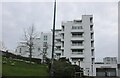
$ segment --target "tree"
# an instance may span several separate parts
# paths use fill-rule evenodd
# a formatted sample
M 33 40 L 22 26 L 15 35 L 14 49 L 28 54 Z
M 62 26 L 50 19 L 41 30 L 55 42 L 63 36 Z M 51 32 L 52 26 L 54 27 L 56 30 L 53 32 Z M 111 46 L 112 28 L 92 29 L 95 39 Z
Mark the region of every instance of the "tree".
M 49 59 L 48 57 L 47 59 L 47 53 L 48 55 L 47 51 L 48 47 L 47 41 L 43 46 L 43 50 L 39 50 L 43 53 L 41 53 L 37 56 L 42 55 L 42 57 L 43 61 L 41 62 L 46 63 L 47 63 Z
M 80 67 L 76 65 L 72 65 L 69 61 L 68 59 L 59 59 L 61 60 L 54 61 L 54 74 L 55 78 L 79 78 L 81 77 L 76 75 L 79 75 L 75 73 L 77 72 L 82 72 L 80 69 Z
M 24 36 L 25 44 L 28 48 L 30 55 L 29 56 L 30 62 L 31 64 L 32 55 L 32 51 L 34 47 L 34 40 L 37 36 L 37 32 L 36 34 L 35 29 L 34 25 L 33 25 L 27 29 L 27 30 L 28 31 L 24 30 Z

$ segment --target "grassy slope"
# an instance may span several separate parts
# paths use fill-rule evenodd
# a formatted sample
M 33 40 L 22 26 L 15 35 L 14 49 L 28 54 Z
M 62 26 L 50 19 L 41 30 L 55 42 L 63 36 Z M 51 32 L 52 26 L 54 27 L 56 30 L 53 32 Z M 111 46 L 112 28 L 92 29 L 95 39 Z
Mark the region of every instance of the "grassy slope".
M 33 64 L 29 64 L 22 62 L 15 61 L 15 66 L 11 66 L 9 61 L 8 60 L 7 64 L 3 64 L 2 69 L 3 67 L 2 72 L 3 76 L 48 76 L 48 74 L 47 70 L 48 70 L 46 66 L 47 65 L 41 65 L 37 64 L 31 65 Z

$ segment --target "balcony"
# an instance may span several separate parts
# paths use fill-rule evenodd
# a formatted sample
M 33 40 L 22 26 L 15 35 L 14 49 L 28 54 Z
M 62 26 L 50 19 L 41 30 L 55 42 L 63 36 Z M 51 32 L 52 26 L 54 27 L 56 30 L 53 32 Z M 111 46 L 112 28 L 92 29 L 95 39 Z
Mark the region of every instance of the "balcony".
M 83 55 L 83 52 L 72 52 L 72 55 Z
M 91 46 L 91 49 L 95 49 L 94 45 L 92 48 Z
M 77 59 L 84 58 L 84 56 L 82 55 L 73 55 L 69 58 L 73 58 L 71 59 L 76 58 Z
M 71 41 L 75 41 L 82 40 L 83 42 L 84 38 L 85 37 L 73 37 L 72 36 Z
M 94 41 L 93 37 L 91 40 L 92 41 Z
M 71 46 L 71 49 L 84 49 L 84 46 Z
M 61 42 L 57 42 L 56 41 L 55 46 L 61 46 Z
M 71 32 L 84 32 L 84 30 L 82 29 L 72 29 Z
M 55 39 L 61 39 L 61 36 L 55 36 Z
M 94 33 L 94 30 L 90 30 L 90 33 Z

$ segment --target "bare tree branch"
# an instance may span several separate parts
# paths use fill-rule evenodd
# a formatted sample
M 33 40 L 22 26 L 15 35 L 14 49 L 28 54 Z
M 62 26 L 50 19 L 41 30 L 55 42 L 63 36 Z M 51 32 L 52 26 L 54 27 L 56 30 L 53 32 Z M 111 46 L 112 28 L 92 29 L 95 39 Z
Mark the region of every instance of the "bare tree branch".
M 27 29 L 27 32 L 24 28 L 24 42 L 25 40 L 24 44 L 28 47 L 30 55 L 29 54 L 30 61 L 31 63 L 32 54 L 34 46 L 34 39 L 36 39 L 37 35 L 35 31 L 34 23 L 32 26 Z

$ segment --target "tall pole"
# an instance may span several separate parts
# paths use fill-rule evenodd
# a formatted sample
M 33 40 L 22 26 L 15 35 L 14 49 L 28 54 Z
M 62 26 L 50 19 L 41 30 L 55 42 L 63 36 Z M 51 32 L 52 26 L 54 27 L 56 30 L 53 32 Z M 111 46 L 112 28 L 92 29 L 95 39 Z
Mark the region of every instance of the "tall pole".
M 55 23 L 56 11 L 56 0 L 55 0 L 54 5 L 54 11 L 53 24 L 53 29 L 52 33 L 53 31 L 52 42 L 52 54 L 51 65 L 51 69 L 50 73 L 52 78 L 53 78 L 54 74 L 53 66 L 54 58 L 54 46 L 55 34 Z

